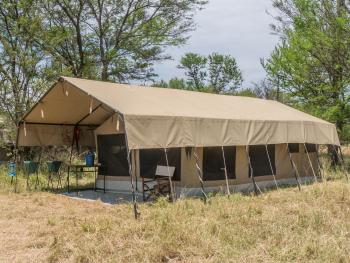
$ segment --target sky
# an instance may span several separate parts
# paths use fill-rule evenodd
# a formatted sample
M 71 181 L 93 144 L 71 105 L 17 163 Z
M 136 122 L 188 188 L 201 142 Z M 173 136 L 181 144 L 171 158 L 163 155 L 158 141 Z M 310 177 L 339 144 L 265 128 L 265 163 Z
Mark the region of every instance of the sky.
M 188 52 L 198 53 L 202 55 L 207 55 L 216 52 L 234 56 L 243 74 L 244 81 L 243 86 L 250 87 L 252 82 L 257 82 L 261 80 L 265 77 L 265 73 L 260 63 L 260 58 L 267 58 L 278 42 L 278 36 L 272 35 L 269 26 L 274 20 L 267 12 L 274 12 L 271 4 L 272 0 L 210 0 L 204 10 L 199 11 L 194 18 L 197 25 L 197 29 L 191 33 L 190 39 L 184 46 L 175 48 L 168 48 L 167 53 L 171 55 L 173 59 L 155 65 L 155 72 L 159 75 L 159 79 L 168 80 L 174 77 L 184 77 L 183 71 L 177 68 L 181 56 Z

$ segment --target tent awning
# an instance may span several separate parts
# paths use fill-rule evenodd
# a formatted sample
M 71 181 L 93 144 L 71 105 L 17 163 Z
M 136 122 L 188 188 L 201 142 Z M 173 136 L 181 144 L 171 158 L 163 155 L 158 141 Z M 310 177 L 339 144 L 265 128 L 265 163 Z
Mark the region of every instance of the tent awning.
M 65 127 L 79 125 L 86 128 L 86 134 L 95 127 L 100 125 L 116 112 L 120 114 L 127 136 L 129 149 L 182 147 L 191 146 L 195 147 L 212 146 L 249 145 L 291 143 L 307 143 L 340 145 L 335 125 L 277 102 L 273 101 L 245 97 L 220 95 L 171 89 L 144 87 L 72 78 L 62 77 L 24 117 L 20 126 L 19 145 L 34 145 L 65 144 L 64 140 L 59 139 L 51 140 L 42 134 L 40 140 L 32 138 L 39 138 L 41 133 L 46 133 L 40 127 L 47 125 L 56 126 L 57 130 L 61 130 Z M 86 139 L 87 144 L 90 139 Z

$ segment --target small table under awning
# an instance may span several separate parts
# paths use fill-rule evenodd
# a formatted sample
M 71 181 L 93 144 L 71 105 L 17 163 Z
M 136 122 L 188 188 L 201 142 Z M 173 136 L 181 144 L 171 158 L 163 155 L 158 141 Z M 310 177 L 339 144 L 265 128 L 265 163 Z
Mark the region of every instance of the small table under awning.
M 91 166 L 89 166 L 85 164 L 68 164 L 67 179 L 67 186 L 68 194 L 70 191 L 70 172 L 71 172 L 75 173 L 76 177 L 76 188 L 77 194 L 79 189 L 78 186 L 78 175 L 79 173 L 92 172 L 94 173 L 94 190 L 96 190 L 96 186 L 97 174 L 98 168 L 102 165 L 98 164 L 95 164 Z

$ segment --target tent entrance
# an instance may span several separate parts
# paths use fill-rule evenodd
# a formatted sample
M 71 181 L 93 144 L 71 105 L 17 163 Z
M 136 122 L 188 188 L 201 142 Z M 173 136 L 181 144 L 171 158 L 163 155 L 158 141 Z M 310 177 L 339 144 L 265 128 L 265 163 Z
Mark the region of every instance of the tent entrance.
M 129 177 L 129 168 L 127 158 L 127 151 L 125 139 L 125 134 L 114 134 L 110 135 L 97 135 L 98 157 L 98 161 L 101 165 L 98 174 L 106 176 L 114 176 Z

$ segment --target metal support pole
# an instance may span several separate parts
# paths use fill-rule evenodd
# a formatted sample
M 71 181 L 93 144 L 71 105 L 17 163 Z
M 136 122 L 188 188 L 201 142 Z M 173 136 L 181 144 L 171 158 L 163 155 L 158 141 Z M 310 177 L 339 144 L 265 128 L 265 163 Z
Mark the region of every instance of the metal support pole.
M 129 168 L 129 172 L 131 185 L 132 191 L 132 197 L 134 212 L 135 219 L 139 219 L 138 218 L 140 214 L 138 211 L 137 197 L 135 191 L 135 187 L 133 175 L 132 164 L 130 160 L 131 151 L 128 150 L 127 157 Z
M 167 150 L 168 149 L 164 148 L 165 157 L 166 159 L 166 163 L 168 171 L 168 176 L 170 187 L 170 198 L 171 202 L 174 202 L 175 200 L 173 185 L 172 180 L 170 173 L 169 163 L 168 160 Z
M 320 178 L 321 176 L 322 181 L 324 181 L 323 165 L 322 164 L 320 161 L 318 148 L 317 147 L 316 158 L 317 156 L 317 161 L 319 172 Z
M 313 167 L 308 151 L 305 142 L 304 144 L 305 152 L 306 152 L 310 167 L 311 167 L 315 182 L 316 182 L 318 181 L 316 175 L 316 174 Z
M 273 175 L 274 180 L 276 187 L 276 189 L 279 189 L 278 186 L 275 174 L 273 170 L 272 164 L 269 153 L 267 144 L 265 144 L 265 147 L 269 163 L 272 175 Z
M 127 159 L 129 167 L 129 171 L 131 187 L 132 195 L 133 206 L 134 214 L 135 219 L 138 219 L 140 215 L 140 212 L 138 211 L 137 196 L 135 192 L 135 185 L 133 175 L 132 163 L 130 158 L 131 154 L 131 151 L 128 144 L 128 137 L 126 131 L 125 133 L 125 140 L 127 152 Z M 125 122 L 124 117 L 121 113 L 120 116 L 120 117 L 124 124 L 125 127 Z
M 299 173 L 295 164 L 292 158 L 289 148 L 289 144 L 287 142 L 286 146 L 287 144 L 287 151 L 290 161 L 294 174 L 298 187 L 299 191 L 301 190 L 301 185 L 299 179 Z
M 344 173 L 347 180 L 348 182 L 349 180 L 349 179 L 345 166 L 344 160 L 340 155 L 338 152 L 338 150 L 335 145 L 332 145 L 334 150 L 336 153 L 342 168 L 343 172 Z
M 196 164 L 197 174 L 200 182 L 202 195 L 203 195 L 204 201 L 206 203 L 208 198 L 204 190 L 204 186 L 203 177 L 202 171 L 199 165 L 199 158 L 196 152 L 196 149 L 194 149 L 193 153 L 195 160 Z
M 230 191 L 229 187 L 228 176 L 226 162 L 225 154 L 223 145 L 221 148 L 222 150 L 223 161 L 224 165 L 224 169 L 225 175 L 226 185 L 227 195 L 230 195 Z
M 18 158 L 17 154 L 18 156 L 18 146 L 19 136 L 19 132 L 20 124 L 17 124 L 16 135 L 15 150 L 14 155 L 15 171 L 16 174 L 14 191 L 15 193 L 17 192 L 18 176 L 18 170 L 17 172 L 18 163 L 17 158 Z
M 261 191 L 258 187 L 256 183 L 253 171 L 253 168 L 251 164 L 251 160 L 249 154 L 248 146 L 245 147 L 246 151 L 246 154 L 249 167 L 250 173 L 250 177 L 251 177 L 254 188 L 254 191 L 257 196 L 259 194 L 258 191 L 261 193 Z

